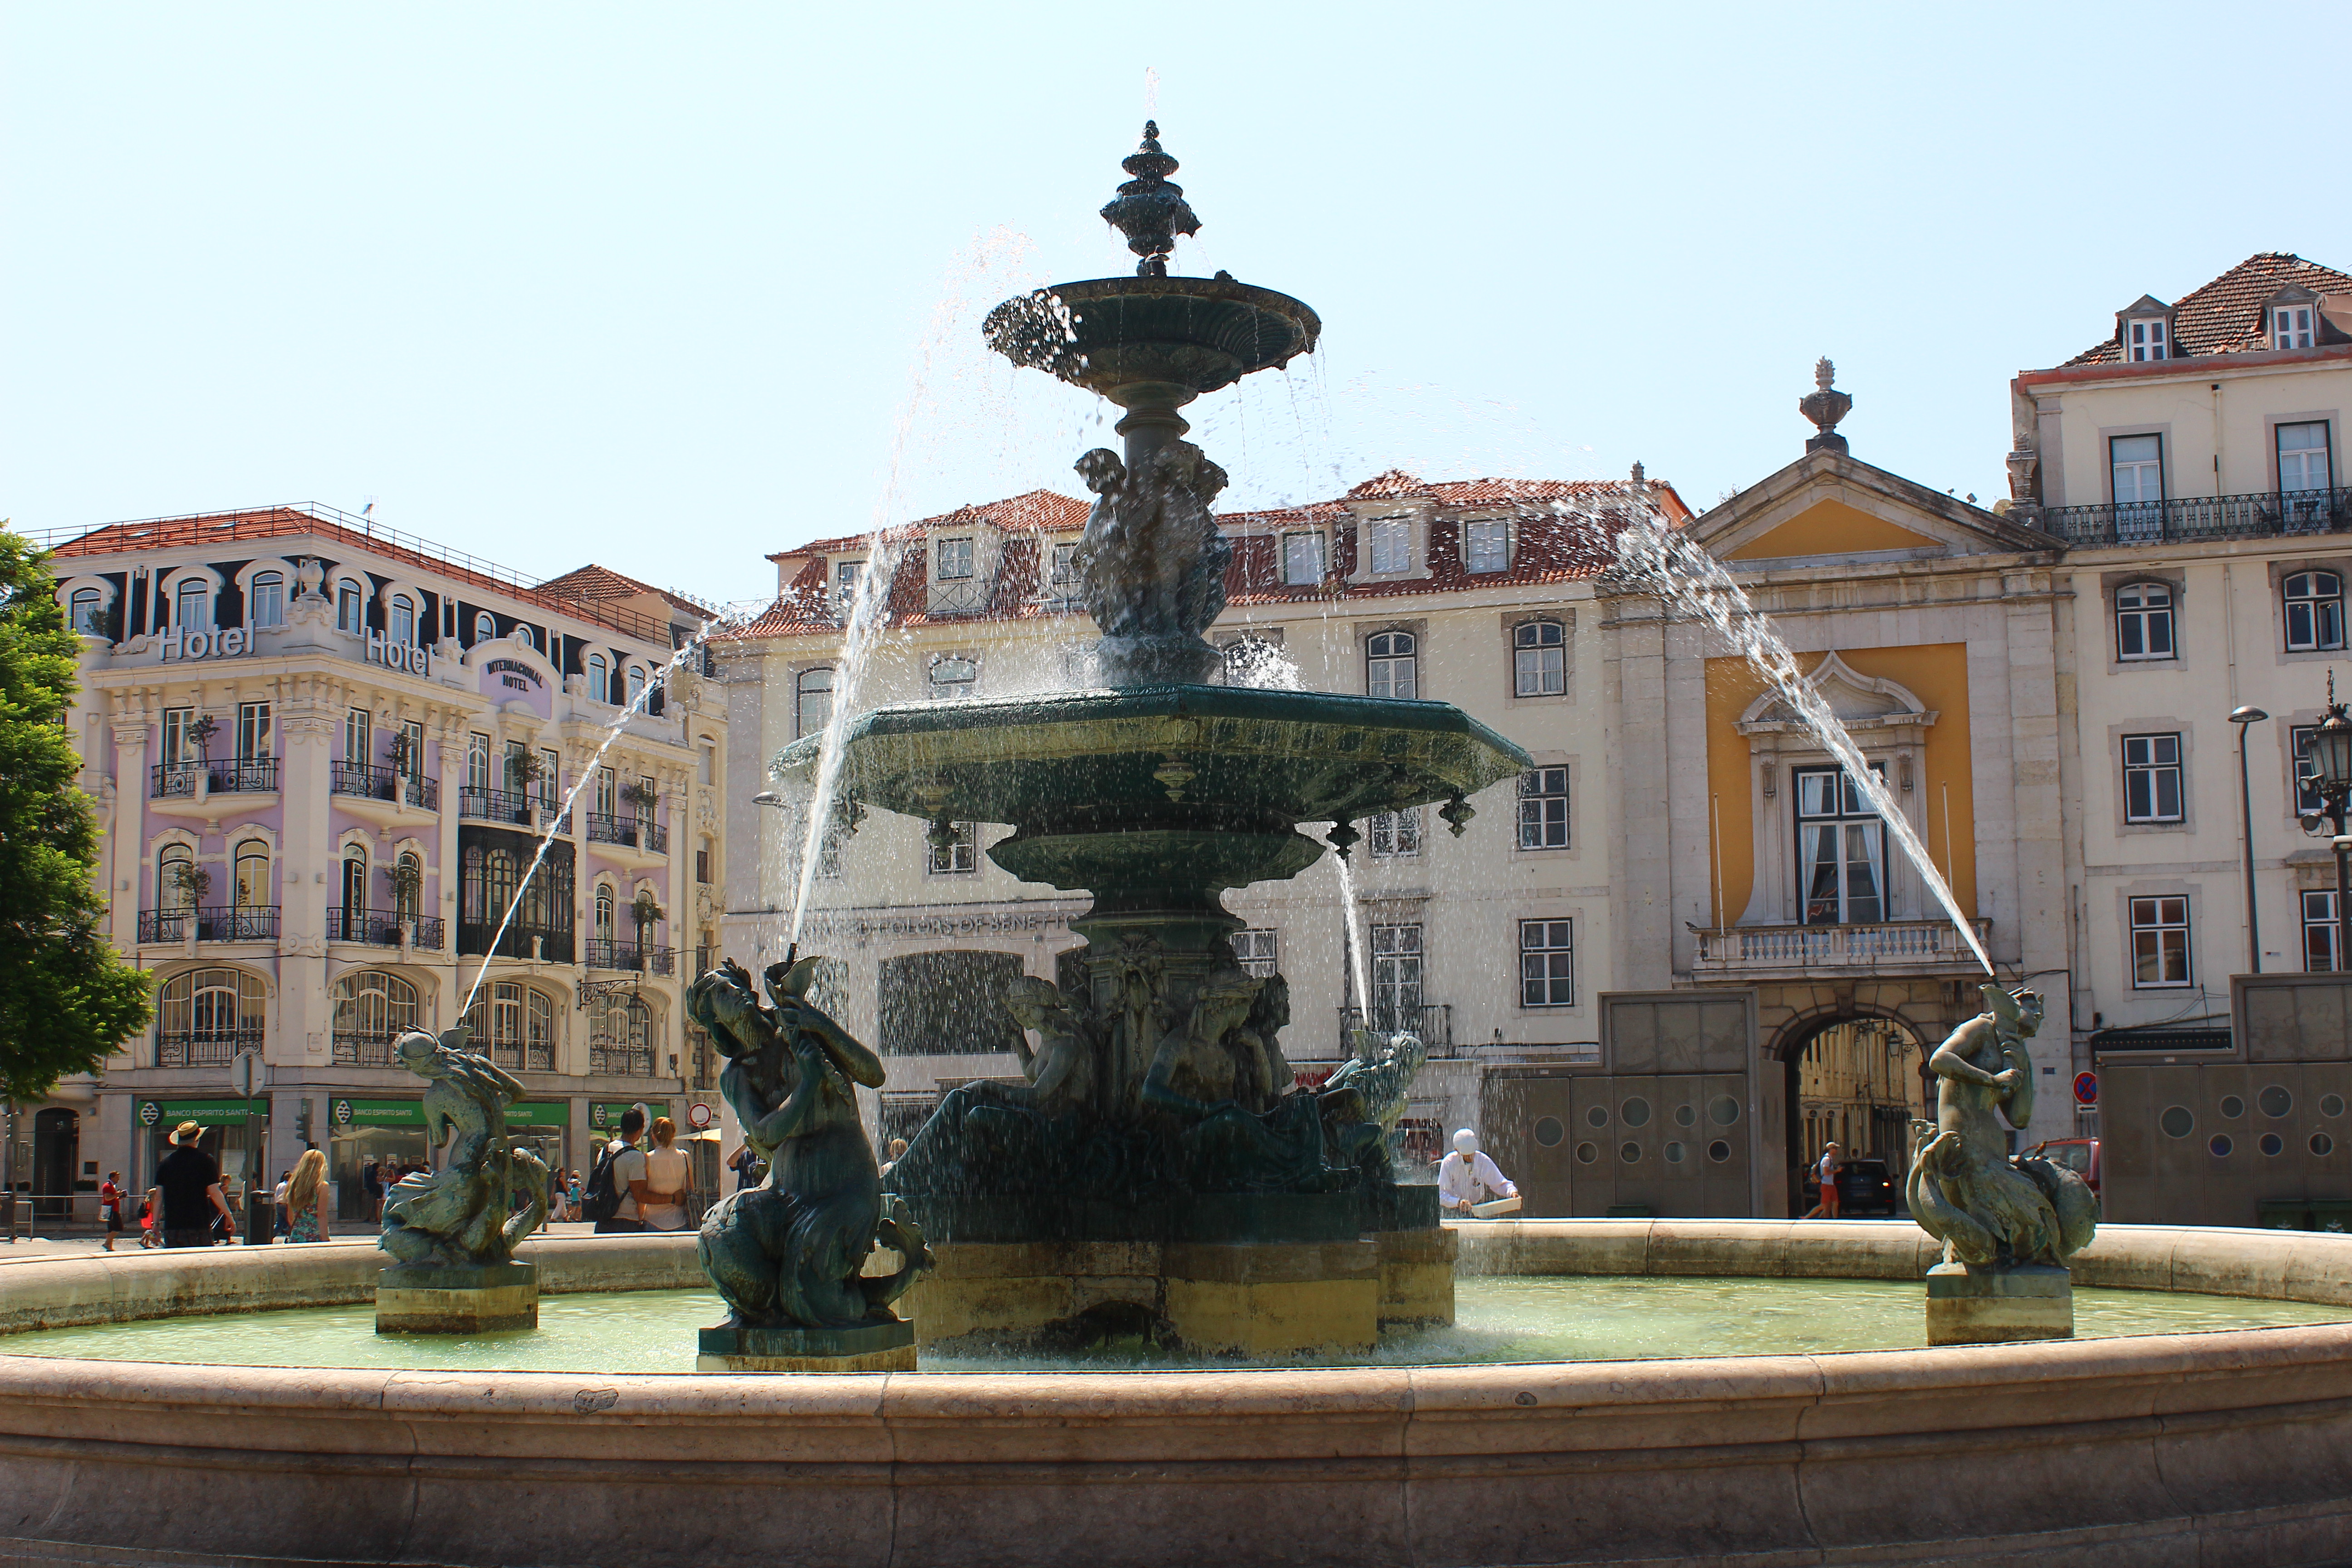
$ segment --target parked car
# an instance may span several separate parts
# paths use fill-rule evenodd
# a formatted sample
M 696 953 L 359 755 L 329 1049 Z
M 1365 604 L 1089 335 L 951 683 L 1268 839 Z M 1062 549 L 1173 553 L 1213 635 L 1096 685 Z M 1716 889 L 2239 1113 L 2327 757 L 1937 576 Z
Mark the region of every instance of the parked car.
M 2095 1196 L 2100 1194 L 2101 1184 L 2100 1139 L 2091 1138 L 2045 1141 L 2027 1152 L 2031 1155 L 2045 1157 L 2082 1176 Z
M 1838 1177 L 1842 1216 L 1891 1216 L 1897 1213 L 1899 1194 L 1886 1162 L 1874 1157 L 1844 1160 Z M 1803 1183 L 1804 1212 L 1808 1212 L 1819 1203 L 1819 1180 L 1810 1177 Z

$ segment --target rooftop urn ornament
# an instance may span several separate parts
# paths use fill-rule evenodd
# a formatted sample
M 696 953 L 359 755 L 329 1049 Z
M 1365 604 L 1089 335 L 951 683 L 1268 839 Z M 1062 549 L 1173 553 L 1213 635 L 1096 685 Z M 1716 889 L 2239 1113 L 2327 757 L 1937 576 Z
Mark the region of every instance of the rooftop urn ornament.
M 1816 390 L 1800 400 L 1799 410 L 1818 427 L 1818 434 L 1806 441 L 1806 451 L 1829 450 L 1843 453 L 1849 449 L 1847 440 L 1835 433 L 1835 426 L 1853 407 L 1853 397 L 1833 388 L 1834 365 L 1826 355 L 1818 360 L 1815 369 Z
M 1197 234 L 1199 220 L 1183 198 L 1182 188 L 1165 178 L 1181 165 L 1160 147 L 1156 121 L 1147 121 L 1139 150 L 1122 161 L 1122 166 L 1134 177 L 1119 185 L 1116 197 L 1100 210 L 1100 216 L 1125 234 L 1129 248 L 1140 258 L 1136 269 L 1138 277 L 1168 277 L 1167 258 L 1172 249 L 1174 236 Z

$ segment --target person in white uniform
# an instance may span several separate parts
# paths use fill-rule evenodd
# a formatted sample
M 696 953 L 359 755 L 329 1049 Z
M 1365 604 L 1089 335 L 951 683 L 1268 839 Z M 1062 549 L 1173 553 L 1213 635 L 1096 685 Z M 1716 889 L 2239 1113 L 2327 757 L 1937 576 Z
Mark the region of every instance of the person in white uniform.
M 1517 1196 L 1517 1188 L 1478 1147 L 1475 1133 L 1465 1127 L 1454 1134 L 1454 1151 L 1441 1162 L 1438 1181 L 1443 1212 L 1467 1215 L 1473 1205 L 1497 1197 Z

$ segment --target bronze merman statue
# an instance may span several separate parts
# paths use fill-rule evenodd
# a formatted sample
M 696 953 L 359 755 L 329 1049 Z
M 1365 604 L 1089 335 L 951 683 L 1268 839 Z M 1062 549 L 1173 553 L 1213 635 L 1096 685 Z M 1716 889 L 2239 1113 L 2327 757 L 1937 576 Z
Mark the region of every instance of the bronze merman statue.
M 729 1059 L 719 1087 L 743 1124 L 747 1142 L 770 1166 L 759 1186 L 730 1194 L 704 1215 L 697 1246 L 706 1273 L 731 1310 L 730 1327 L 838 1329 L 896 1319 L 889 1307 L 930 1261 L 920 1234 L 899 1207 L 884 1214 L 879 1171 L 857 1110 L 854 1085 L 879 1088 L 886 1075 L 878 1058 L 805 997 L 820 960 L 809 958 L 772 966 L 765 973 L 773 1006 L 761 1006 L 747 972 L 730 960 L 700 977 L 689 990 L 687 1010 Z M 877 1243 L 898 1251 L 905 1265 L 889 1277 L 864 1277 L 863 1267 Z
M 446 1143 L 438 1172 L 412 1173 L 395 1184 L 386 1202 L 379 1246 L 404 1264 L 465 1267 L 508 1264 L 517 1244 L 541 1227 L 549 1211 L 549 1170 L 534 1152 L 513 1145 L 506 1131 L 505 1106 L 524 1097 L 520 1082 L 484 1057 L 466 1049 L 470 1032 L 462 1025 L 440 1037 L 410 1030 L 396 1042 L 395 1054 L 405 1068 L 428 1080 L 421 1106 L 428 1147 Z M 513 1202 L 519 1192 L 527 1202 L 519 1211 Z
M 1999 1269 L 2028 1265 L 2058 1267 L 2092 1240 L 2098 1215 L 2097 1199 L 2079 1175 L 2044 1158 L 2008 1154 L 2008 1131 L 2026 1129 L 2033 1109 L 2034 1078 L 2026 1041 L 2037 1031 L 2043 1014 L 2041 996 L 1985 984 L 1986 1012 L 1960 1025 L 1934 1052 L 1927 1065 L 1938 1079 L 1937 1121 L 1916 1124 L 1926 1140 L 1915 1159 L 1908 1184 L 1909 1210 L 1921 1226 L 1945 1244 L 1945 1261 Z

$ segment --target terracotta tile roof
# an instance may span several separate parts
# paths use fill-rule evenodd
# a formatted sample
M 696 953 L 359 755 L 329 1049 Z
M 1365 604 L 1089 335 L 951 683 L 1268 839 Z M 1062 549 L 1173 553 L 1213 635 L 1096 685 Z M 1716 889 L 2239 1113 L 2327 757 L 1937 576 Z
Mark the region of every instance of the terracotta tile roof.
M 895 542 L 924 537 L 935 528 L 983 523 L 1008 533 L 1081 531 L 1092 503 L 1045 489 L 1038 489 L 992 502 L 965 505 L 950 512 L 885 529 L 884 538 Z M 766 557 L 772 562 L 808 553 L 831 553 L 865 548 L 872 534 L 857 534 L 820 540 Z
M 539 590 L 588 602 L 631 598 L 648 594 L 656 595 L 675 608 L 702 617 L 715 608 L 683 595 L 647 584 L 593 563 L 537 584 Z
M 2289 253 L 2258 253 L 2179 300 L 2173 307 L 2173 340 L 2179 357 L 2194 357 L 2262 350 L 2269 346 L 2262 306 L 2284 287 L 2299 284 L 2323 295 L 2352 293 L 2352 277 Z M 2112 332 L 2106 340 L 2063 363 L 2065 366 L 2123 363 L 2119 338 Z

